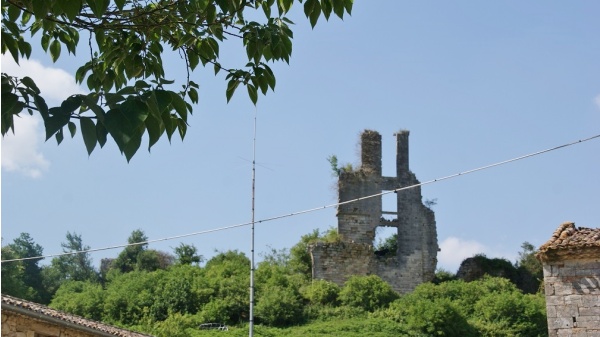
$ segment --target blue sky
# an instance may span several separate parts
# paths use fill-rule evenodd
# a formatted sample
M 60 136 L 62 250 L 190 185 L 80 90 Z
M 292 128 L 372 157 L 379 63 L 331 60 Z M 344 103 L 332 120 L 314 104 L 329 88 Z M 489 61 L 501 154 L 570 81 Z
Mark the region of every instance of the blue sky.
M 600 134 L 600 21 L 596 20 L 600 5 L 597 1 L 563 2 L 559 1 L 441 2 L 356 1 L 351 18 L 320 21 L 313 31 L 297 6 L 294 10 L 294 50 L 290 64 L 273 65 L 278 80 L 275 92 L 260 98 L 256 109 L 241 89 L 227 105 L 224 78 L 212 76 L 212 69 L 196 71 L 191 78 L 200 84 L 200 104 L 196 105 L 185 140 L 161 141 L 149 153 L 142 148 L 129 164 L 112 143 L 88 157 L 79 134 L 57 146 L 54 139 L 44 143 L 40 121 L 24 117 L 17 126 L 16 135 L 2 138 L 2 228 L 3 246 L 23 232 L 28 232 L 47 254 L 59 253 L 67 231 L 81 234 L 85 243 L 93 248 L 125 243 L 131 231 L 142 228 L 151 240 L 250 221 L 253 120 L 255 111 L 258 116 L 257 131 L 256 220 L 337 202 L 335 182 L 326 158 L 334 153 L 342 163 L 357 163 L 357 137 L 363 129 L 377 130 L 383 137 L 384 175 L 394 175 L 395 147 L 393 133 L 401 129 L 410 129 L 410 167 L 422 182 Z M 454 272 L 462 259 L 477 253 L 514 260 L 524 240 L 538 246 L 547 240 L 559 224 L 568 220 L 585 227 L 600 226 L 600 140 L 595 140 L 525 160 L 423 187 L 424 199 L 437 199 L 435 209 L 440 247 L 439 266 Z M 37 48 L 30 62 L 23 62 L 20 71 L 3 55 L 2 72 L 33 72 L 43 91 L 56 100 L 87 89 L 75 86 L 70 74 L 87 59 L 83 48 L 75 59 L 63 56 L 55 65 Z M 256 225 L 256 252 L 292 247 L 303 234 L 336 226 L 335 210 L 331 209 Z M 196 245 L 207 258 L 217 250 L 237 249 L 250 254 L 250 227 L 153 244 L 151 248 L 170 251 L 181 242 Z M 223 65 L 243 65 L 242 50 L 234 43 L 225 45 L 222 53 Z M 183 79 L 186 73 L 177 54 L 165 60 L 173 79 Z M 94 261 L 118 255 L 119 249 L 92 254 Z

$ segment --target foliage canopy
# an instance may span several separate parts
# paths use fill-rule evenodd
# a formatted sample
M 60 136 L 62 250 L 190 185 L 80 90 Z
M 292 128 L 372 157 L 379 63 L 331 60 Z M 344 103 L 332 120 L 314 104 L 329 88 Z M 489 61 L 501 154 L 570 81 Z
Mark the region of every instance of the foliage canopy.
M 2 136 L 14 128 L 14 118 L 25 110 L 32 114 L 38 112 L 44 121 L 47 140 L 54 136 L 60 145 L 65 135 L 65 126 L 73 138 L 79 126 L 88 154 L 98 145 L 104 147 L 109 134 L 129 161 L 139 148 L 144 134 L 148 134 L 149 150 L 165 133 L 169 141 L 176 131 L 183 140 L 187 130 L 188 114 L 192 113 L 192 104 L 198 103 L 198 85 L 191 73 L 200 65 L 213 67 L 215 74 L 225 71 L 227 84 L 226 97 L 228 102 L 240 85 L 245 86 L 251 101 L 256 104 L 259 92 L 266 94 L 269 89 L 274 90 L 276 82 L 274 74 L 267 62 L 289 62 L 292 52 L 292 22 L 287 16 L 294 2 L 303 4 L 304 13 L 314 28 L 321 15 L 328 19 L 333 14 L 341 18 L 352 10 L 354 0 L 89 0 L 1 0 L 2 21 L 1 38 L 1 54 L 10 53 L 16 62 L 31 56 L 33 39 L 37 39 L 54 62 L 66 53 L 73 54 L 84 49 L 89 55 L 88 60 L 78 68 L 74 76 L 78 83 L 85 83 L 90 93 L 70 96 L 59 106 L 49 108 L 36 83 L 29 77 L 18 78 L 2 73 Z M 170 89 L 169 85 L 176 83 L 165 72 L 162 59 L 169 50 L 179 54 L 187 73 L 180 90 Z M 240 42 L 247 61 L 244 65 L 222 65 L 219 58 L 220 45 L 230 38 Z

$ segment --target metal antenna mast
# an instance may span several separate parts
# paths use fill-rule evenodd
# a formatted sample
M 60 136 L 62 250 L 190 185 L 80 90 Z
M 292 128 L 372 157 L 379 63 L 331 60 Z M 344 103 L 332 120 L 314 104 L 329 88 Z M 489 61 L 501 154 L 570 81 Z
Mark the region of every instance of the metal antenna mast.
M 254 242 L 255 232 L 255 193 L 256 151 L 256 129 L 257 113 L 257 109 L 255 106 L 254 125 L 253 152 L 252 169 L 252 191 L 251 214 L 251 258 L 250 281 L 250 298 L 249 321 L 249 337 L 253 337 L 254 333 L 254 294 L 255 286 L 254 282 L 255 260 L 255 252 Z

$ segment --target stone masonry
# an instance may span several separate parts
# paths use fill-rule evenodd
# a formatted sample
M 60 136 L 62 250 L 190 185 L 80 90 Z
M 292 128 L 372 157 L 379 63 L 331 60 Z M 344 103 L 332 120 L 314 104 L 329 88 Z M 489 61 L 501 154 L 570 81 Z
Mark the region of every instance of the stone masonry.
M 434 213 L 422 203 L 420 186 L 396 192 L 397 198 L 397 212 L 383 212 L 381 196 L 361 200 L 340 205 L 337 210 L 338 230 L 341 241 L 333 243 L 317 243 L 310 247 L 313 264 L 313 278 L 329 280 L 341 285 L 351 276 L 376 274 L 390 284 L 394 290 L 400 293 L 410 292 L 418 285 L 433 279 L 437 262 L 438 243 Z M 409 169 L 408 143 L 409 131 L 402 131 L 395 134 L 397 142 L 396 177 L 382 177 L 382 149 L 380 133 L 366 129 L 361 136 L 361 165 L 359 169 L 340 173 L 338 184 L 339 202 L 344 202 L 420 183 Z M 397 252 L 377 257 L 373 248 L 376 230 L 379 226 L 397 228 Z M 382 217 L 383 213 L 393 219 Z
M 600 228 L 594 229 L 579 227 L 575 227 L 574 223 L 568 222 L 562 224 L 554 233 L 552 237 L 548 242 L 541 246 L 536 256 L 543 263 L 544 281 L 549 337 L 600 337 Z

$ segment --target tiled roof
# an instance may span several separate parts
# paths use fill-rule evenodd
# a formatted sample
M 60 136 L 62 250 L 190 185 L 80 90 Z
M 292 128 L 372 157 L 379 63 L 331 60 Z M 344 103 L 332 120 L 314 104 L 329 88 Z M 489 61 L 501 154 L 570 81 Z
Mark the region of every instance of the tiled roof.
M 127 337 L 152 337 L 151 335 L 147 335 L 116 327 L 59 311 L 43 305 L 2 294 L 2 310 L 12 311 L 42 320 L 46 320 L 55 324 L 59 324 L 63 323 L 76 329 L 78 328 L 90 332 L 96 332 L 100 335 L 108 336 Z
M 557 260 L 567 258 L 600 258 L 600 227 L 595 229 L 582 227 L 577 228 L 573 222 L 565 222 L 559 226 L 552 236 L 550 240 L 541 246 L 536 256 L 543 261 Z

